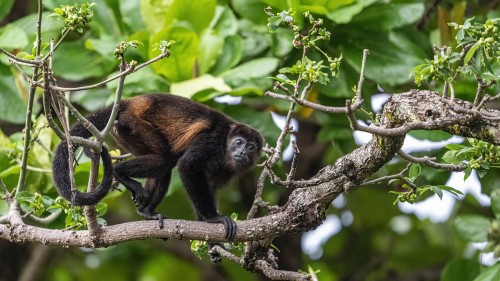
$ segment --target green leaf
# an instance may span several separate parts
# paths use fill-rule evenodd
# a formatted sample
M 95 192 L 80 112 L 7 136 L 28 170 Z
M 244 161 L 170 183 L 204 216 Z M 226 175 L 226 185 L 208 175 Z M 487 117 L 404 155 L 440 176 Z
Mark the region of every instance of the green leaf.
M 225 72 L 221 75 L 224 79 L 229 85 L 240 85 L 244 81 L 254 78 L 260 78 L 268 76 L 277 68 L 279 61 L 277 58 L 272 58 L 266 57 L 264 58 L 259 58 L 248 62 L 230 70 Z
M 198 75 L 202 75 L 208 72 L 210 68 L 214 66 L 222 52 L 224 44 L 224 39 L 217 34 L 213 29 L 206 29 L 202 36 L 200 40 L 200 45 L 198 59 Z
M 190 98 L 195 94 L 204 90 L 213 89 L 221 93 L 229 92 L 232 89 L 225 83 L 223 78 L 216 78 L 210 75 L 203 75 L 203 76 L 188 80 L 171 84 L 171 93 L 173 94 Z
M 413 163 L 410 168 L 409 173 L 410 178 L 415 179 L 421 174 L 421 166 L 419 164 Z
M 491 267 L 484 269 L 482 271 L 477 278 L 476 278 L 472 281 L 498 281 L 500 274 L 500 263 L 496 263 L 496 264 L 491 266 Z
M 13 77 L 9 72 L 7 66 L 6 71 L 0 70 L 0 91 L 0 120 L 7 121 L 16 124 L 24 124 L 25 120 L 25 113 L 26 109 L 25 102 L 20 95 L 22 92 L 20 93 L 15 85 L 23 85 L 20 79 L 23 79 L 19 76 Z
M 491 194 L 491 207 L 493 211 L 497 218 L 500 218 L 500 189 L 495 189 Z
M 7 49 L 22 49 L 29 45 L 28 37 L 25 32 L 25 31 L 19 28 L 12 24 L 9 24 L 1 29 L 0 30 L 0 47 Z
M 105 203 L 99 203 L 96 205 L 96 209 L 98 213 L 98 216 L 101 217 L 107 212 L 108 205 Z
M 357 0 L 353 4 L 340 7 L 333 7 L 333 9 L 329 10 L 326 16 L 333 21 L 340 24 L 345 23 L 349 23 L 355 15 L 359 14 L 364 8 L 369 6 L 378 0 Z
M 462 195 L 464 194 L 461 191 L 449 186 L 443 185 L 437 185 L 434 187 L 440 188 L 438 189 L 444 190 L 455 195 L 455 196 Z
M 390 30 L 414 23 L 421 18 L 424 11 L 424 7 L 423 3 L 393 3 L 387 4 L 378 4 L 372 5 L 364 10 L 353 18 L 350 23 L 350 24 L 362 29 L 382 31 L 390 31 Z M 375 22 L 378 24 L 373 24 Z
M 444 155 L 442 156 L 442 160 L 448 163 L 454 164 L 458 164 L 462 162 L 463 158 L 464 157 L 457 157 L 458 151 L 456 150 L 448 150 L 450 151 L 446 151 Z
M 225 37 L 222 53 L 218 60 L 210 72 L 215 75 L 217 75 L 225 71 L 238 64 L 241 59 L 243 52 L 243 41 L 241 37 L 237 35 L 233 36 Z
M 267 16 L 264 12 L 264 9 L 268 6 L 260 0 L 232 0 L 231 3 L 233 8 L 236 12 L 238 14 L 243 18 L 249 19 L 255 23 L 262 24 L 267 24 Z
M 473 260 L 464 259 L 456 259 L 449 262 L 444 268 L 442 272 L 440 281 L 458 281 L 456 280 L 465 281 L 472 281 L 479 274 L 480 270 L 480 265 L 477 261 Z
M 152 67 L 156 73 L 163 75 L 173 82 L 183 81 L 192 77 L 192 73 L 195 61 L 197 57 L 199 48 L 199 42 L 198 37 L 194 31 L 184 26 L 173 26 L 169 28 L 164 29 L 152 36 L 150 43 L 158 42 L 161 40 L 173 40 L 177 42 L 171 48 L 172 55 L 167 59 L 164 59 L 153 64 Z M 149 50 L 149 58 L 152 59 L 160 54 L 160 50 Z
M 414 131 L 410 131 L 409 134 L 414 137 L 421 140 L 426 140 L 435 141 L 435 142 L 449 139 L 452 135 L 448 133 L 443 131 L 435 130 L 416 130 Z
M 428 188 L 432 191 L 442 200 L 443 193 L 441 189 L 436 186 L 431 186 Z
M 149 32 L 154 33 L 158 32 L 166 26 L 164 24 L 166 15 L 168 12 L 170 7 L 175 0 L 141 0 L 140 5 L 140 12 L 143 20 L 146 25 Z
M 482 216 L 476 215 L 463 215 L 456 218 L 453 224 L 454 225 L 454 229 L 460 237 L 466 241 L 471 242 L 484 242 L 488 241 L 487 236 L 487 230 L 489 229 L 490 223 L 489 219 Z
M 129 0 L 125 1 L 119 1 L 120 19 L 133 31 L 137 31 L 142 30 L 146 27 L 144 23 L 145 22 L 141 17 L 141 13 L 136 12 L 140 9 L 141 0 Z
M 369 61 L 366 65 L 365 76 L 381 84 L 392 85 L 396 85 L 406 83 L 415 65 L 420 64 L 426 56 L 421 47 L 414 42 L 411 36 L 401 31 L 383 32 L 372 32 L 357 30 L 357 32 L 342 30 L 349 33 L 344 36 L 349 36 L 349 40 L 343 40 L 339 42 L 340 46 L 340 51 L 344 56 L 345 60 L 348 64 L 359 72 L 362 64 L 362 59 L 363 49 L 370 49 Z
M 115 64 L 111 62 L 111 58 L 102 56 L 96 52 L 86 51 L 84 47 L 84 42 L 75 40 L 76 41 L 66 41 L 61 44 L 57 52 L 64 55 L 64 59 L 55 58 L 53 64 L 54 73 L 68 80 L 75 81 L 96 77 L 100 77 L 109 73 L 114 68 Z
M 208 27 L 213 18 L 215 14 L 216 0 L 198 0 L 194 3 L 188 1 L 182 0 L 174 0 L 171 6 L 169 7 L 165 16 L 165 21 L 162 27 L 168 27 L 173 24 L 177 22 L 187 22 L 190 28 L 198 34 L 201 34 L 204 29 Z
M 215 15 L 210 26 L 212 28 L 222 37 L 227 38 L 225 37 L 236 35 L 238 31 L 238 22 L 236 17 L 231 9 L 226 6 L 217 6 L 216 9 Z
M 470 64 L 469 63 L 470 61 L 474 56 L 476 52 L 480 46 L 479 42 L 476 42 L 469 50 L 466 55 L 464 59 L 464 65 Z
M 13 5 L 15 1 L 16 0 L 3 0 L 1 5 L 0 6 L 0 21 L 6 17 L 9 13 L 10 12 Z
M 464 148 L 468 146 L 466 146 L 461 144 L 449 144 L 444 147 L 450 150 L 459 150 Z

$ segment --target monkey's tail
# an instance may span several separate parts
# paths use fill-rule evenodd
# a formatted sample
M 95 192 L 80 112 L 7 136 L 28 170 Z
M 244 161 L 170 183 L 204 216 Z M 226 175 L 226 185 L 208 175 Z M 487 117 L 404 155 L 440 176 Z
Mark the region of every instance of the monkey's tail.
M 76 191 L 73 198 L 71 187 L 69 168 L 70 157 L 74 157 L 68 153 L 68 145 L 66 141 L 62 141 L 57 148 L 54 155 L 52 171 L 54 183 L 59 194 L 73 204 L 78 206 L 85 205 L 93 205 L 99 202 L 109 191 L 111 187 L 113 175 L 113 170 L 111 158 L 107 149 L 105 146 L 102 147 L 101 156 L 103 163 L 103 169 L 104 171 L 101 183 L 91 192 L 81 192 L 77 190 Z M 111 114 L 111 106 L 88 116 L 87 119 L 100 130 L 104 129 Z M 87 139 L 93 135 L 79 122 L 71 128 L 70 133 L 71 136 L 78 136 Z

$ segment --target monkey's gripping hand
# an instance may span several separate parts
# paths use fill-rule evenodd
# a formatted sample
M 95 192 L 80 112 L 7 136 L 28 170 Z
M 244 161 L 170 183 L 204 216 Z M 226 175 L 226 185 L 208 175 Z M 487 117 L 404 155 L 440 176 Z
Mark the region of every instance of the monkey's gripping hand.
M 235 237 L 237 226 L 235 221 L 231 218 L 227 216 L 218 216 L 204 220 L 207 222 L 212 223 L 221 223 L 224 225 L 225 229 L 225 238 L 229 240 L 231 240 Z

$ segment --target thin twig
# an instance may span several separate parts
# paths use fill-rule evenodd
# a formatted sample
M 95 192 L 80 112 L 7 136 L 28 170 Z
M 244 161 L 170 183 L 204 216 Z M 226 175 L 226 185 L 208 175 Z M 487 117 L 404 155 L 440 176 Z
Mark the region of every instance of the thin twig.
M 359 103 L 362 103 L 363 99 L 362 98 L 362 90 L 364 79 L 365 67 L 367 59 L 367 55 L 369 54 L 369 50 L 368 49 L 364 49 L 363 52 L 362 65 L 361 63 L 360 75 L 357 88 L 356 91 L 356 100 L 355 105 Z
M 56 220 L 62 212 L 62 209 L 57 209 L 55 212 L 43 218 L 37 217 L 31 214 L 28 216 L 30 220 L 31 220 L 38 223 L 47 225 L 48 224 L 49 224 Z
M 408 171 L 412 164 L 413 163 L 408 163 L 406 167 L 400 172 L 397 174 L 387 176 L 379 177 L 379 178 L 363 182 L 360 186 L 363 186 L 375 184 L 380 182 L 395 179 L 401 179 L 405 180 L 404 178 L 404 174 Z
M 219 245 L 215 245 L 210 249 L 210 253 L 217 253 L 221 255 L 223 257 L 229 260 L 234 263 L 241 265 L 244 265 L 244 260 L 231 253 L 220 246 Z
M 404 159 L 410 162 L 415 163 L 423 164 L 430 167 L 443 170 L 459 172 L 463 171 L 467 168 L 467 164 L 461 164 L 457 165 L 453 164 L 444 164 L 435 162 L 435 158 L 430 158 L 432 157 L 425 156 L 421 158 L 414 157 L 400 150 L 398 153 L 399 156 Z
M 37 86 L 32 84 L 31 83 L 30 90 L 28 96 L 28 101 L 26 113 L 24 132 L 24 143 L 22 156 L 22 160 L 20 172 L 16 189 L 16 195 L 24 189 L 26 180 L 26 169 L 30 147 L 31 140 L 32 114 L 34 102 L 34 98 Z M 42 0 L 38 0 L 38 16 L 37 27 L 36 52 L 35 50 L 36 57 L 39 57 L 41 48 L 41 41 L 42 7 Z M 32 79 L 34 81 L 36 81 L 39 74 L 39 67 L 38 65 L 34 67 Z

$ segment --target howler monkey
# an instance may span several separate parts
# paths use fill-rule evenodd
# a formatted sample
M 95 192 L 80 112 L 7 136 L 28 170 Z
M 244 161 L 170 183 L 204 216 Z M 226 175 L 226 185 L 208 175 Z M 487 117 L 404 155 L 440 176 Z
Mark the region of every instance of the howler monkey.
M 76 192 L 72 201 L 69 168 L 69 159 L 67 141 L 61 142 L 55 153 L 53 163 L 53 176 L 56 188 L 60 194 L 75 205 L 94 205 L 105 196 L 111 187 L 112 175 L 130 191 L 137 208 L 137 212 L 146 219 L 158 219 L 162 228 L 164 215 L 155 212 L 156 208 L 162 200 L 168 189 L 171 176 L 171 170 L 177 165 L 182 180 L 193 206 L 198 220 L 214 223 L 222 223 L 226 231 L 226 238 L 233 239 L 236 229 L 236 224 L 230 217 L 222 216 L 217 212 L 214 194 L 216 189 L 222 186 L 234 175 L 245 171 L 255 164 L 262 148 L 263 142 L 261 134 L 250 126 L 235 121 L 221 113 L 189 99 L 169 94 L 148 94 L 120 101 L 115 124 L 111 134 L 117 144 L 135 156 L 133 159 L 112 166 L 108 150 L 104 146 L 101 153 L 104 169 L 103 179 L 95 191 L 88 193 Z M 104 128 L 111 114 L 112 105 L 89 116 L 86 118 L 100 130 Z M 88 138 L 92 135 L 81 123 L 76 123 L 70 130 L 70 135 Z M 132 178 L 146 178 L 144 186 Z M 85 149 L 85 153 L 90 154 L 89 150 Z

